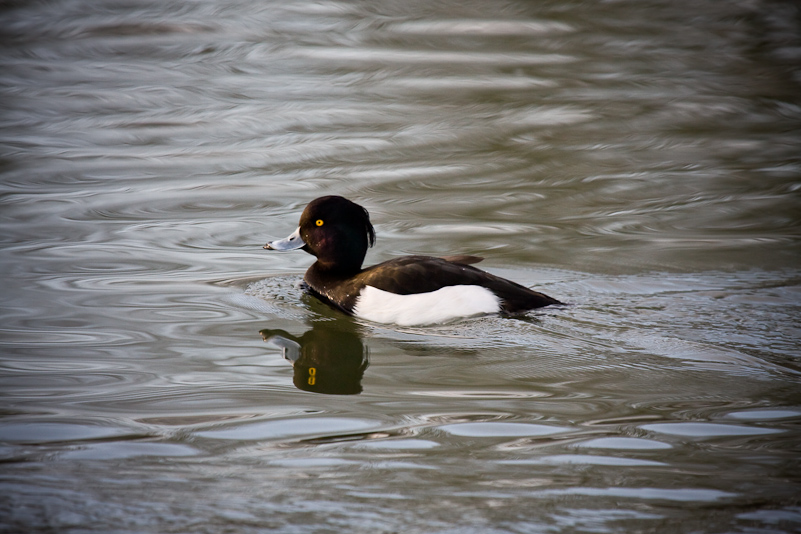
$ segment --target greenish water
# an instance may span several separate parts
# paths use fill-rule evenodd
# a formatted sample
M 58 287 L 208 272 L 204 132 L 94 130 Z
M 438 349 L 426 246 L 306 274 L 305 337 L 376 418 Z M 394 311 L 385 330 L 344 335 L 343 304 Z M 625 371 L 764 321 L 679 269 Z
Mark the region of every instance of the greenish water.
M 801 202 L 801 14 L 793 2 L 292 2 L 129 2 L 62 0 L 0 4 L 0 315 L 0 532 L 317 532 L 504 533 L 575 532 L 797 532 L 801 526 L 799 443 L 801 439 Z M 425 328 L 399 328 L 348 319 L 304 294 L 297 286 L 312 257 L 264 252 L 263 243 L 291 233 L 306 202 L 325 194 L 341 194 L 368 207 L 378 235 L 368 264 L 403 254 L 481 254 L 482 267 L 570 303 L 517 318 L 485 317 Z

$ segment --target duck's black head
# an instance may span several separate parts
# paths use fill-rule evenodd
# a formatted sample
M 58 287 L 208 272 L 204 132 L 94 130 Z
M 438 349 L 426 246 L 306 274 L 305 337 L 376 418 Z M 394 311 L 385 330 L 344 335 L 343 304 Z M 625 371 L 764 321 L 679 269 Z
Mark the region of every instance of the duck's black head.
M 317 257 L 321 266 L 327 269 L 345 272 L 355 272 L 361 269 L 367 249 L 375 243 L 375 233 L 367 211 L 357 204 L 341 196 L 324 196 L 316 199 L 309 203 L 302 213 L 298 228 L 295 233 L 285 239 L 268 243 L 264 248 L 274 250 L 291 250 L 300 248 Z

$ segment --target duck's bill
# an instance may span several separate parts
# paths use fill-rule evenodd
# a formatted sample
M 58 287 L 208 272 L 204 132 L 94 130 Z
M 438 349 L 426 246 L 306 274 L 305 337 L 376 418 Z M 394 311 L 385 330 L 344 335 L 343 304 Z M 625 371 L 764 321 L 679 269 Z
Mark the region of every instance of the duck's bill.
M 263 248 L 268 250 L 285 251 L 289 251 L 299 249 L 305 246 L 305 243 L 300 234 L 300 226 L 293 234 L 284 239 L 268 242 Z

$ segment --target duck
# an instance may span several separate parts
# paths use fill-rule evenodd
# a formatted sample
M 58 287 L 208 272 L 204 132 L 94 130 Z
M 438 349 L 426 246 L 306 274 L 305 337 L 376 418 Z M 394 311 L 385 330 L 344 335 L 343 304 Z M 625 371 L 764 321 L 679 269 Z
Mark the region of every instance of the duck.
M 375 244 L 375 233 L 368 211 L 358 204 L 341 196 L 332 195 L 317 198 L 309 203 L 302 212 L 297 229 L 286 238 L 268 242 L 263 249 L 281 252 L 303 250 L 317 259 L 305 272 L 303 288 L 316 298 L 348 315 L 376 323 L 415 326 L 445 323 L 473 316 L 492 314 L 516 315 L 538 308 L 563 303 L 547 295 L 474 267 L 483 257 L 465 255 L 440 257 L 418 255 L 401 256 L 369 267 L 363 267 L 368 248 Z

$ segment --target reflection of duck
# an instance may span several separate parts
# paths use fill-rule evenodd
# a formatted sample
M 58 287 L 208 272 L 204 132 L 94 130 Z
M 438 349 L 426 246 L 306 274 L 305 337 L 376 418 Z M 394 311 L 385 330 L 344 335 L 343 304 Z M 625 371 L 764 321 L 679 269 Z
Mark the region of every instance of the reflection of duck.
M 361 382 L 364 372 L 368 365 L 367 351 L 355 330 L 355 325 L 338 321 L 315 321 L 311 329 L 298 338 L 282 330 L 274 329 L 267 329 L 259 331 L 264 340 L 282 348 L 283 356 L 292 363 L 294 370 L 293 383 L 298 389 L 319 393 L 348 395 L 361 393 L 362 389 Z
M 286 239 L 270 242 L 263 248 L 281 251 L 303 249 L 318 259 L 307 271 L 304 278 L 310 292 L 322 300 L 348 314 L 376 322 L 416 325 L 442 322 L 456 318 L 495 312 L 516 313 L 553 304 L 560 304 L 557 300 L 513 282 L 493 275 L 469 265 L 481 259 L 474 257 L 439 258 L 424 256 L 408 256 L 396 258 L 365 269 L 362 265 L 368 247 L 374 243 L 375 235 L 366 209 L 342 197 L 329 195 L 312 201 L 302 213 L 298 229 Z

